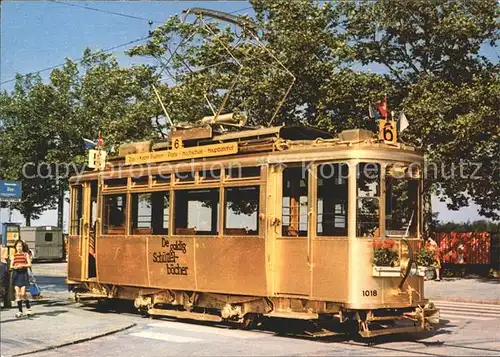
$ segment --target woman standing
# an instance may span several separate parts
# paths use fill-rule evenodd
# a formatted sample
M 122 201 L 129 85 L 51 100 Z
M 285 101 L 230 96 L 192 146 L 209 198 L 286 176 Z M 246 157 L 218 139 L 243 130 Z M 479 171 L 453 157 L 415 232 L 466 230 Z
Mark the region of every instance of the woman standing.
M 429 246 L 430 251 L 434 254 L 434 264 L 436 276 L 436 281 L 440 281 L 441 257 L 440 253 L 440 249 L 436 242 L 430 237 L 428 237 L 427 242 Z
M 29 285 L 29 281 L 28 270 L 31 266 L 31 259 L 28 253 L 28 246 L 21 240 L 17 240 L 15 244 L 15 253 L 11 265 L 11 269 L 13 270 L 12 281 L 12 285 L 15 287 L 16 299 L 19 311 L 16 315 L 16 317 L 22 317 L 23 313 L 22 302 L 25 301 L 27 312 L 26 310 L 27 315 L 31 315 L 32 313 L 29 300 L 27 298 L 26 289 Z

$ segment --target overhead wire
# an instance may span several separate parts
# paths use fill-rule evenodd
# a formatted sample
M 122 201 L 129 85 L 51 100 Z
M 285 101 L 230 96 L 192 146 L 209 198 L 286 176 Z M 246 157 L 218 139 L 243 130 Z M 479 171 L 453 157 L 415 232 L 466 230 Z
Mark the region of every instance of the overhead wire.
M 139 38 L 128 42 L 95 52 L 93 55 L 97 55 L 109 52 L 119 48 L 127 46 L 144 40 L 149 38 L 151 36 L 144 36 L 146 37 Z M 50 70 L 63 66 L 67 63 L 65 62 L 57 65 L 51 66 L 37 71 L 24 74 L 21 74 L 20 77 L 26 77 L 28 76 L 37 74 Z M 0 83 L 0 85 L 15 81 L 17 77 L 4 81 Z M 74 61 L 79 61 L 83 59 L 85 57 L 78 57 L 80 58 L 72 59 Z
M 164 21 L 160 21 L 142 17 L 126 14 L 116 12 L 97 8 L 92 7 L 85 5 L 78 5 L 73 3 L 69 3 L 61 1 L 55 0 L 49 0 L 49 1 L 63 5 L 85 9 L 109 14 L 128 18 L 133 19 L 147 21 L 151 23 L 164 23 Z
M 56 0 L 49 0 L 52 2 L 75 7 L 96 11 L 107 13 L 114 15 L 121 16 L 133 19 L 141 20 L 156 23 L 164 23 L 164 21 L 158 21 L 131 15 L 123 14 L 91 7 L 79 5 L 63 2 Z M 122 44 L 115 46 L 96 52 L 95 54 L 99 54 L 106 53 L 125 46 L 142 41 L 150 37 L 151 36 L 146 36 L 141 38 Z M 21 78 L 37 74 L 58 68 L 65 65 L 66 62 L 51 66 L 50 66 L 34 72 L 25 73 L 20 75 Z M 14 81 L 18 78 L 16 77 L 0 82 L 0 85 L 6 84 Z M 245 8 L 239 9 L 229 13 L 232 13 L 230 14 L 254 8 L 251 6 Z M 83 59 L 83 57 L 80 57 L 72 61 L 79 61 Z

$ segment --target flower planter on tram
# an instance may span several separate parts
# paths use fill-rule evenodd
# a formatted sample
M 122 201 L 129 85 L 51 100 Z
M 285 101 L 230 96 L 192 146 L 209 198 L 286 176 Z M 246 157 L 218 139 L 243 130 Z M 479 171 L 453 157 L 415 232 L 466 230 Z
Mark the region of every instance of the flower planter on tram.
M 380 266 L 373 266 L 372 272 L 372 276 L 377 277 L 401 277 L 401 269 L 400 267 Z

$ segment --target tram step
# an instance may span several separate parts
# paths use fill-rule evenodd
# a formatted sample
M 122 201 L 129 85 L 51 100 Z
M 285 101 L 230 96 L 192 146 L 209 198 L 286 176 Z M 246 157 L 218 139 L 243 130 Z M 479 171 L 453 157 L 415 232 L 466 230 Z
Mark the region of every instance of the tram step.
M 398 320 L 405 319 L 406 317 L 402 315 L 399 315 L 395 316 L 373 316 L 368 319 L 368 321 L 381 321 L 394 320 Z
M 83 300 L 102 299 L 100 298 L 104 299 L 108 298 L 108 296 L 104 294 L 101 294 L 89 292 L 84 292 L 82 293 L 77 293 L 78 298 L 79 300 Z
M 209 314 L 201 313 L 196 313 L 185 311 L 168 310 L 162 309 L 153 308 L 148 310 L 148 315 L 158 315 L 172 317 L 188 319 L 200 320 L 205 321 L 220 322 L 224 320 L 219 316 Z
M 377 330 L 367 331 L 360 331 L 359 333 L 362 337 L 367 338 L 378 336 L 391 334 L 408 333 L 415 333 L 424 331 L 424 328 L 420 326 L 408 326 L 410 327 L 405 327 L 389 328 Z
M 319 315 L 315 313 L 311 313 L 291 312 L 271 312 L 263 315 L 267 317 L 284 318 L 296 319 L 309 320 L 314 320 L 319 318 Z
M 320 330 L 322 331 L 309 332 L 311 331 L 305 331 L 306 334 L 310 336 L 319 338 L 322 337 L 328 337 L 332 336 L 345 335 L 345 333 L 341 333 L 332 331 L 325 329 Z

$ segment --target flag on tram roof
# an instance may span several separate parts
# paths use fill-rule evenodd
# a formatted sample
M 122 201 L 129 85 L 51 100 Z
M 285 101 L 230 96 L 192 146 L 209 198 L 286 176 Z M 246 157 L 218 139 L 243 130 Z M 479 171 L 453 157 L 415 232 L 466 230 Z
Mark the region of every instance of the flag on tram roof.
M 369 116 L 369 118 L 374 119 L 379 119 L 380 117 L 380 116 L 376 108 L 371 104 L 370 104 L 368 108 Z
M 92 140 L 84 138 L 83 139 L 84 143 L 86 148 L 89 149 L 91 149 L 95 148 L 96 145 L 97 147 L 97 143 Z
M 387 119 L 388 112 L 387 103 L 387 95 L 385 95 L 383 101 L 378 101 L 376 104 L 377 109 L 382 117 L 386 119 Z
M 399 131 L 401 132 L 406 129 L 409 125 L 409 123 L 406 116 L 403 111 L 400 113 L 399 120 Z
M 101 134 L 101 131 L 99 131 L 98 135 L 97 146 L 102 147 L 104 146 L 104 142 Z

